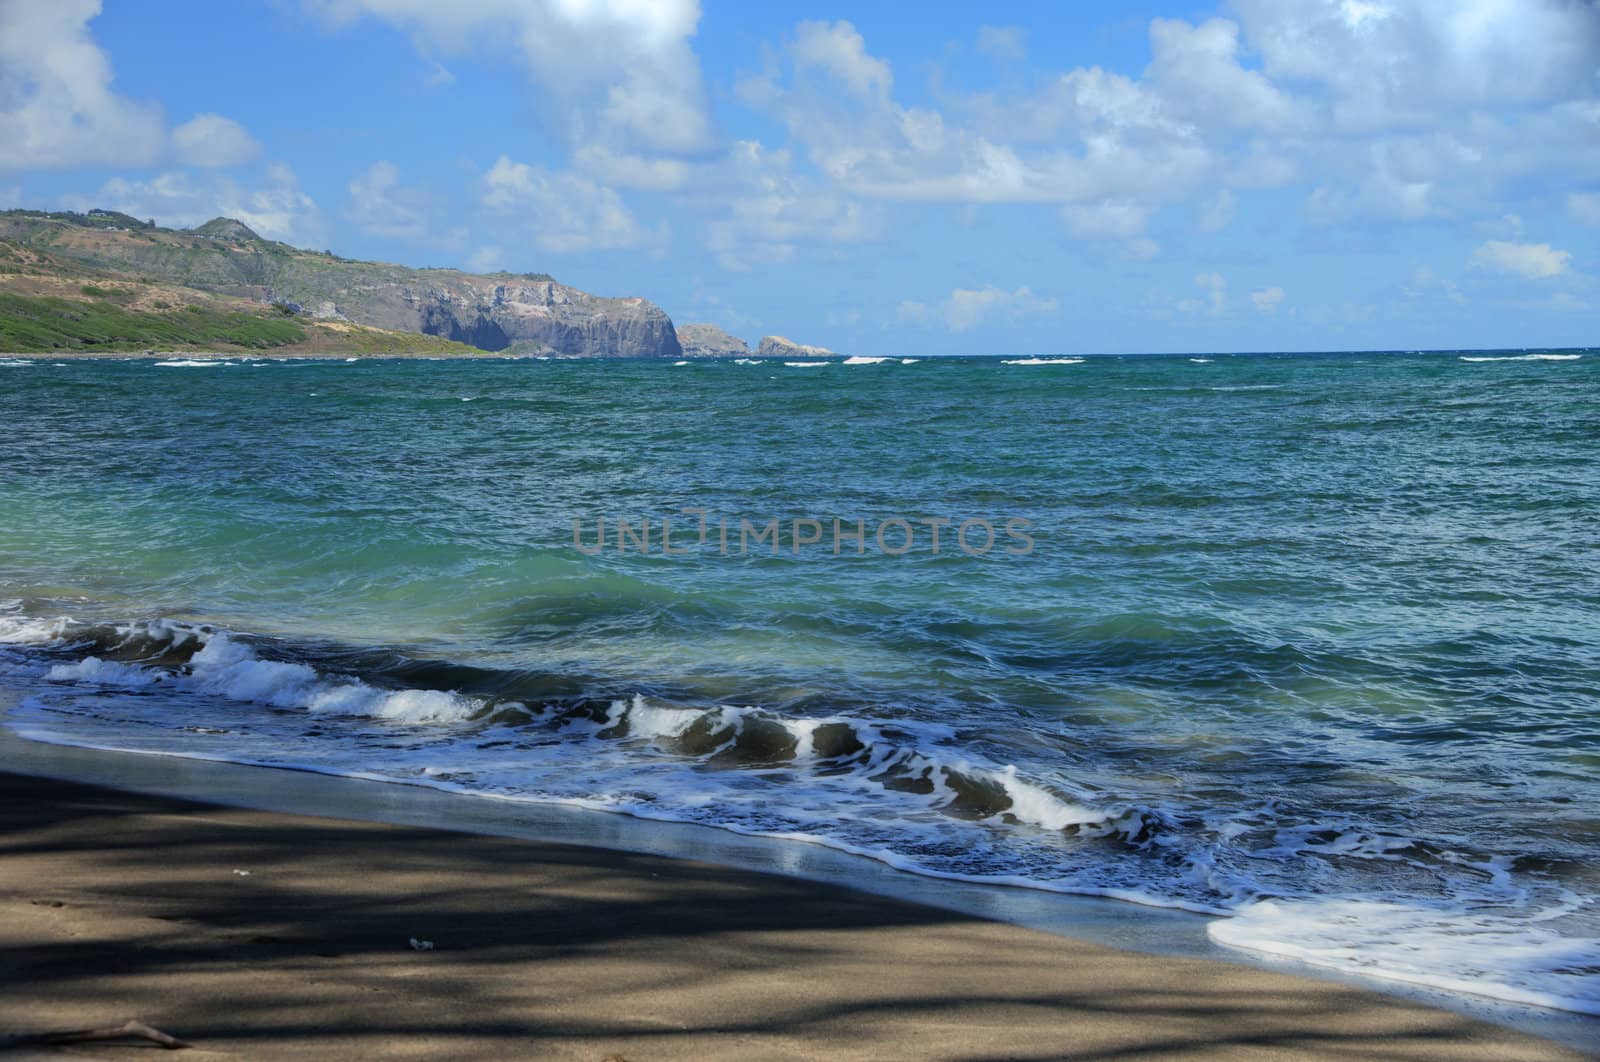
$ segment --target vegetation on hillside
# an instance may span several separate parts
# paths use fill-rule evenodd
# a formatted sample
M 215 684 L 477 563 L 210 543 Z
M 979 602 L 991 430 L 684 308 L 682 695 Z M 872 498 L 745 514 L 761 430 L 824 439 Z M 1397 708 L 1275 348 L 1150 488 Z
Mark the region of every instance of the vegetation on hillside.
M 137 300 L 137 291 L 84 285 L 83 292 L 99 297 L 77 298 L 20 294 L 0 290 L 0 353 L 114 353 L 153 350 L 272 350 L 282 354 L 311 353 L 373 354 L 378 356 L 433 355 L 482 356 L 482 351 L 440 337 L 387 331 L 340 322 L 315 322 L 284 315 L 278 308 L 240 309 L 222 302 L 179 305 L 156 299 L 141 302 L 155 310 L 116 305 L 106 299 Z
M 306 328 L 292 319 L 191 305 L 169 312 L 145 312 L 94 299 L 83 300 L 21 295 L 0 291 L 0 351 L 20 353 L 73 350 L 123 350 L 216 346 L 267 349 L 298 343 L 307 338 Z

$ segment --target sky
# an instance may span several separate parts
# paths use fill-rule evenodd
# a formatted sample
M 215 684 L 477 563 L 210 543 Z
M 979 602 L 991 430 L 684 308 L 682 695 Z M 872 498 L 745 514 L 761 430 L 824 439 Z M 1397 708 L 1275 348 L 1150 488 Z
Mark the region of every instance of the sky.
M 55 209 L 113 208 L 179 227 L 227 214 L 291 244 L 413 265 L 544 273 L 596 294 L 646 296 L 682 323 L 713 322 L 751 341 L 770 332 L 852 353 L 1060 353 L 1585 346 L 1600 344 L 1600 10 L 1598 0 L 1224 0 L 1220 3 L 747 3 L 701 0 L 0 0 L 0 205 Z

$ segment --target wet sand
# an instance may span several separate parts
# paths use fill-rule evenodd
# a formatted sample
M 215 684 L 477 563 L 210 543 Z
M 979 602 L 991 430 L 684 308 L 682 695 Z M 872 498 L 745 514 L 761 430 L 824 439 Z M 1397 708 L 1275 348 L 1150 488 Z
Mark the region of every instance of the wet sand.
M 896 1059 L 1201 1058 L 1557 1059 L 1582 1057 L 1547 1041 L 1354 987 L 1220 962 L 1126 952 L 842 888 L 661 857 L 418 828 L 233 809 L 0 773 L 0 1034 L 114 1024 L 133 1016 L 195 1044 L 180 1057 L 528 1057 L 585 1059 L 824 1058 Z M 130 1046 L 100 1045 L 38 1050 L 43 1057 L 127 1057 Z

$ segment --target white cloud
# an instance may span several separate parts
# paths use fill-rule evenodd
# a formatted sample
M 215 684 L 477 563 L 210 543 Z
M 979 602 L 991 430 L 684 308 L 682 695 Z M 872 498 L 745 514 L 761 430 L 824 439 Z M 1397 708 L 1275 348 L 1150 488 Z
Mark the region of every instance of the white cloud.
M 832 23 L 805 21 L 798 24 L 789 52 L 797 70 L 820 69 L 827 72 L 857 94 L 877 93 L 887 95 L 892 88 L 893 79 L 889 63 L 867 54 L 863 37 L 851 23 L 842 20 Z
M 986 25 L 979 28 L 975 47 L 978 52 L 997 62 L 1005 63 L 1022 61 L 1026 53 L 1026 35 L 1024 30 L 1016 26 L 1000 27 Z
M 1218 17 L 1196 26 L 1180 20 L 1156 18 L 1149 26 L 1153 60 L 1145 75 L 1167 111 L 1209 129 L 1239 128 L 1282 132 L 1298 128 L 1310 117 L 1304 104 L 1272 84 L 1261 72 L 1242 67 L 1238 25 Z
M 99 0 L 0 0 L 0 168 L 11 169 L 105 165 L 143 165 L 157 163 L 165 149 L 166 132 L 160 106 L 130 100 L 112 91 L 113 70 L 108 57 L 93 40 L 86 24 L 101 11 Z
M 1096 202 L 1063 206 L 1061 213 L 1069 232 L 1076 237 L 1087 239 L 1112 239 L 1136 237 L 1144 231 L 1151 209 L 1148 205 L 1126 199 L 1107 198 Z
M 803 23 L 790 45 L 739 87 L 742 101 L 784 123 L 788 144 L 842 191 L 861 200 L 1047 204 L 1057 207 L 1068 234 L 1125 252 L 1147 236 L 1134 223 L 1176 203 L 1190 205 L 1201 233 L 1227 228 L 1246 190 L 1308 184 L 1307 215 L 1320 223 L 1474 218 L 1502 208 L 1509 195 L 1567 194 L 1571 175 L 1600 172 L 1600 5 L 1572 0 L 1312 0 L 1238 0 L 1235 18 L 1150 21 L 1151 64 L 1137 77 L 1084 66 L 1029 80 L 1036 88 L 966 92 L 940 84 L 935 105 L 907 106 L 894 97 L 894 69 L 849 22 Z M 1010 53 L 1009 30 L 981 33 L 981 51 Z
M 631 248 L 664 241 L 664 230 L 651 231 L 639 224 L 617 193 L 578 173 L 549 171 L 543 167 L 515 162 L 503 154 L 483 178 L 483 202 L 486 207 L 522 224 L 531 233 L 536 244 L 544 250 L 561 253 Z
M 1568 271 L 1572 256 L 1569 252 L 1552 248 L 1548 243 L 1526 244 L 1501 241 L 1488 241 L 1478 248 L 1472 256 L 1471 264 L 1530 279 L 1542 279 L 1556 276 Z
M 186 165 L 216 168 L 238 166 L 254 161 L 261 156 L 261 145 L 241 126 L 229 118 L 205 112 L 172 130 L 173 149 L 179 162 Z
M 942 323 L 954 331 L 967 331 L 993 318 L 1013 321 L 1028 316 L 1050 315 L 1058 311 L 1058 301 L 1054 298 L 1039 297 L 1026 286 L 1010 291 L 990 285 L 980 289 L 954 288 L 947 298 L 935 305 L 909 300 L 901 303 L 898 309 L 900 320 L 915 324 Z
M 1274 286 L 1251 292 L 1250 297 L 1256 310 L 1263 313 L 1270 313 L 1275 312 L 1285 299 L 1285 292 L 1281 287 Z
M 304 0 L 305 5 L 333 27 L 344 26 L 364 16 L 382 19 L 408 31 L 436 74 L 440 56 L 510 53 L 524 68 L 537 91 L 538 112 L 571 144 L 601 144 L 616 150 L 672 155 L 694 155 L 708 150 L 714 138 L 699 61 L 690 46 L 700 17 L 697 0 L 451 0 Z
M 172 171 L 139 181 L 118 177 L 110 179 L 92 196 L 66 197 L 65 204 L 73 208 L 106 207 L 138 217 L 151 217 L 168 226 L 191 227 L 218 216 L 237 218 L 262 236 L 302 246 L 321 245 L 326 235 L 316 203 L 301 190 L 294 172 L 282 163 L 269 164 L 260 183 L 251 186 L 219 173 L 198 176 L 187 171 Z
M 1205 271 L 1198 274 L 1194 280 L 1195 285 L 1201 289 L 1204 297 L 1183 299 L 1178 302 L 1178 310 L 1190 314 L 1207 314 L 1213 316 L 1219 316 L 1225 313 L 1227 308 L 1227 284 L 1225 279 L 1220 273 L 1213 271 Z
M 583 145 L 574 152 L 573 167 L 582 171 L 608 187 L 650 190 L 674 190 L 686 184 L 695 170 L 690 164 L 680 159 L 651 157 L 616 150 L 600 145 Z
M 1600 44 L 1600 11 L 1594 4 L 1567 0 L 1304 0 L 1290 5 L 1277 0 L 1233 0 L 1245 34 L 1261 55 L 1263 72 L 1271 78 L 1314 83 L 1336 128 L 1356 132 L 1392 128 L 1415 128 L 1444 111 L 1557 101 L 1594 94 L 1595 51 Z
M 707 244 L 725 268 L 742 271 L 758 263 L 781 263 L 792 259 L 799 244 L 843 245 L 876 239 L 884 223 L 878 210 L 793 173 L 791 156 L 785 151 L 770 152 L 754 141 L 736 142 L 724 167 L 707 182 L 718 190 L 718 215 L 707 226 Z
M 437 88 L 455 83 L 455 74 L 442 64 L 435 60 L 424 75 L 422 81 L 425 86 L 431 88 Z
M 1600 194 L 1590 193 L 1571 193 L 1567 199 L 1567 211 L 1576 220 L 1583 224 L 1595 226 L 1600 226 Z
M 1224 188 L 1201 204 L 1196 223 L 1200 231 L 1210 233 L 1219 232 L 1225 229 L 1231 224 L 1237 209 L 1237 197 L 1231 190 Z
M 485 245 L 477 248 L 470 254 L 467 260 L 467 267 L 471 272 L 480 273 L 491 273 L 499 271 L 504 268 L 504 253 L 503 248 L 493 245 Z
M 101 0 L 0 0 L 0 170 L 106 166 L 133 167 L 154 166 L 173 158 L 182 164 L 215 167 L 236 165 L 259 158 L 260 147 L 236 122 L 216 114 L 203 114 L 169 131 L 160 105 L 128 99 L 113 90 L 113 64 L 89 31 L 89 22 L 101 12 Z
M 1406 295 L 1416 297 L 1433 292 L 1437 292 L 1458 306 L 1466 306 L 1468 301 L 1453 281 L 1440 276 L 1428 266 L 1418 266 L 1412 275 L 1412 286 L 1406 289 Z
M 348 183 L 347 215 L 360 227 L 371 234 L 416 241 L 425 238 L 429 232 L 428 215 L 425 198 L 419 191 L 401 185 L 398 167 L 386 160 L 377 160 Z

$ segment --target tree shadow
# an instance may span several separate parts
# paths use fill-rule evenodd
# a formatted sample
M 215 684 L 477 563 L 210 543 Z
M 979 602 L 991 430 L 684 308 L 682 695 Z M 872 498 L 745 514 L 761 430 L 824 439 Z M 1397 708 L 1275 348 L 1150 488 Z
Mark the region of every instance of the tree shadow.
M 1555 1045 L 1361 990 L 1202 960 L 1134 955 L 841 888 L 682 860 L 416 828 L 250 812 L 0 773 L 0 1031 L 22 1032 L 136 1016 L 205 1048 L 261 1056 L 361 1057 L 788 1058 L 1004 1058 L 1261 1057 L 1499 1059 L 1564 1057 Z

